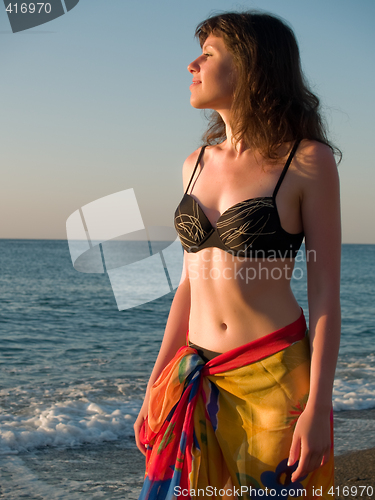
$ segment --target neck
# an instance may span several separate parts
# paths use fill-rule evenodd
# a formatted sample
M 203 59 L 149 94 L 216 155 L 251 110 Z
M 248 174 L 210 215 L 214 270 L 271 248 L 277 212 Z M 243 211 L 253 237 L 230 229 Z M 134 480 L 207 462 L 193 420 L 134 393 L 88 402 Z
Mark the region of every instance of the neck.
M 229 118 L 230 114 L 229 109 L 224 111 L 220 111 L 219 113 L 224 122 L 225 126 L 226 134 L 226 138 L 227 138 L 225 147 L 229 150 L 234 151 L 237 157 L 241 155 L 244 151 L 249 150 L 249 146 L 247 146 L 243 140 L 240 141 L 235 144 Z

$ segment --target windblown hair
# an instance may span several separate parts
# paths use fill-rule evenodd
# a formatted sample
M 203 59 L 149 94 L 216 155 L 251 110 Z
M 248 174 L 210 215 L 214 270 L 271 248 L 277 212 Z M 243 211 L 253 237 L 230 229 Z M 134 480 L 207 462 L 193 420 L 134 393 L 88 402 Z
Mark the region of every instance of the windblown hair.
M 283 21 L 272 15 L 255 11 L 231 12 L 213 16 L 198 25 L 195 34 L 202 46 L 209 35 L 222 37 L 227 49 L 233 56 L 238 76 L 231 112 L 231 127 L 235 143 L 242 140 L 248 145 L 257 149 L 267 158 L 278 159 L 276 151 L 283 143 L 300 139 L 316 140 L 329 146 L 333 152 L 341 158 L 341 152 L 330 143 L 327 136 L 326 127 L 320 112 L 320 100 L 310 90 L 302 72 L 298 45 L 292 29 Z M 218 144 L 226 139 L 224 120 L 215 110 L 210 116 L 208 128 L 203 137 L 205 144 Z

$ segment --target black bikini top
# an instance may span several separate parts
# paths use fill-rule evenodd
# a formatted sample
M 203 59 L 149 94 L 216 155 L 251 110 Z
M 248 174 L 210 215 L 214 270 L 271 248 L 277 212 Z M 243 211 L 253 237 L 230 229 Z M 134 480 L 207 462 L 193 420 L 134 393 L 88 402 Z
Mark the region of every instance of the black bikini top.
M 174 224 L 182 245 L 186 251 L 195 253 L 206 248 L 217 247 L 236 256 L 249 257 L 264 257 L 268 258 L 295 257 L 302 243 L 304 236 L 304 232 L 296 233 L 289 233 L 282 228 L 275 200 L 278 191 L 298 146 L 300 141 L 296 141 L 288 158 L 271 197 L 260 197 L 244 200 L 234 205 L 221 214 L 217 222 L 217 228 L 213 227 L 203 210 L 196 200 L 187 192 L 204 152 L 206 145 L 202 147 L 187 188 L 183 197 L 175 212 Z

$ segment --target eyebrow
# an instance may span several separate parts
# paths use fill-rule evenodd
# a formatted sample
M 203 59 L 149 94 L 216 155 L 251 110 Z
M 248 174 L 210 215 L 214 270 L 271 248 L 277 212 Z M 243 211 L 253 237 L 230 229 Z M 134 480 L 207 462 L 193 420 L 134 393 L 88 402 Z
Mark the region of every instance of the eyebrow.
M 203 45 L 202 50 L 203 51 L 207 50 L 209 47 L 215 49 L 215 47 L 214 47 L 210 44 L 208 45 Z

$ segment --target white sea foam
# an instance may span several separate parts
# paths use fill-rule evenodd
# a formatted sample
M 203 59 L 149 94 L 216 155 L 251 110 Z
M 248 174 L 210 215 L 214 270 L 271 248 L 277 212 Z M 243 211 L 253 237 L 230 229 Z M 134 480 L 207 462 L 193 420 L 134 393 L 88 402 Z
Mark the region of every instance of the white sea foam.
M 369 382 L 366 383 L 359 379 L 350 381 L 336 380 L 334 385 L 333 396 L 333 408 L 335 411 L 346 410 L 361 410 L 375 408 L 375 382 Z
M 333 395 L 333 407 L 335 411 L 346 410 L 361 410 L 375 408 L 375 354 L 369 354 L 360 360 L 347 357 L 339 360 L 334 386 Z
M 0 391 L 1 400 L 0 431 L 0 455 L 14 454 L 39 448 L 52 447 L 72 447 L 87 443 L 100 443 L 133 436 L 133 424 L 140 408 L 147 380 L 121 378 L 84 381 L 69 384 L 63 383 L 57 386 L 53 384 L 35 384 L 19 385 Z M 340 358 L 333 391 L 333 406 L 335 411 L 346 410 L 359 410 L 375 408 L 375 354 L 369 354 L 359 359 L 351 355 Z
M 0 416 L 0 454 L 14 454 L 19 452 L 48 446 L 55 447 L 67 447 L 76 446 L 85 443 L 98 443 L 106 441 L 112 441 L 124 436 L 131 436 L 133 432 L 132 427 L 139 409 L 139 403 L 130 401 L 122 402 L 111 399 L 100 403 L 80 400 L 69 400 L 55 403 L 43 409 L 34 404 L 24 413 L 13 415 L 9 413 Z

